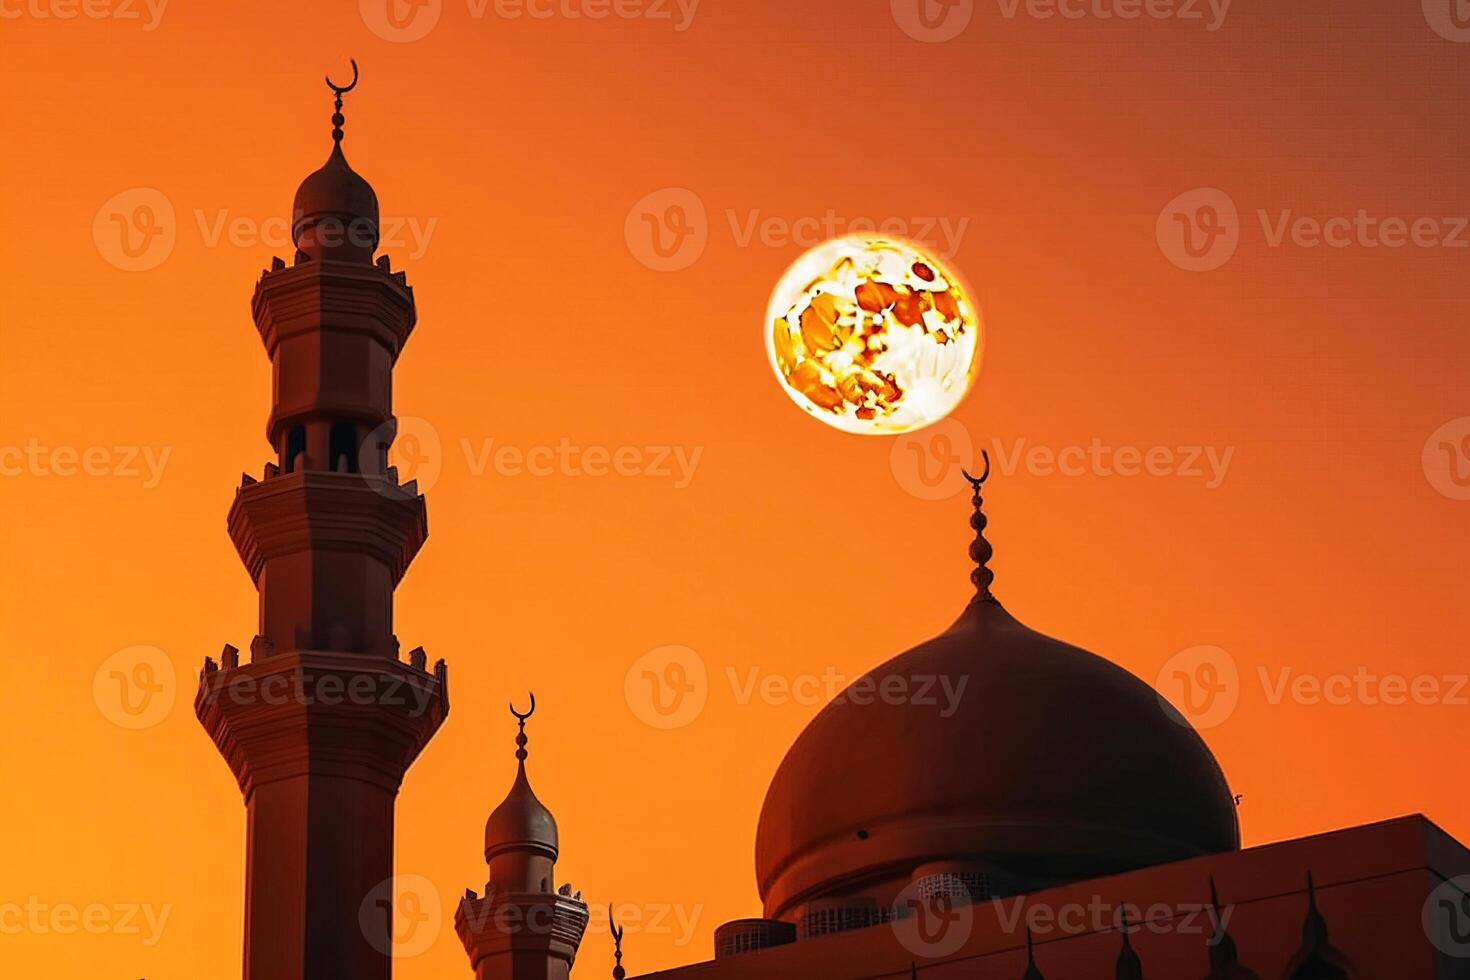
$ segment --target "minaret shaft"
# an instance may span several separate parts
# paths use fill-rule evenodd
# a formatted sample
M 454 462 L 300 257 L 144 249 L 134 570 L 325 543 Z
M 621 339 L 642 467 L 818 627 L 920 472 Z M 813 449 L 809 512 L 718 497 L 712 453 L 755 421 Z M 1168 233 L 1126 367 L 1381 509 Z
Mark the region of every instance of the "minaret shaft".
M 414 299 L 403 275 L 371 260 L 377 241 L 378 202 L 369 185 L 348 167 L 341 150 L 340 86 L 334 147 L 326 165 L 308 177 L 297 193 L 292 233 L 298 247 L 294 266 L 277 260 L 256 286 L 252 312 L 272 366 L 273 397 L 266 435 L 276 454 L 259 479 L 245 476 L 228 514 L 228 531 L 259 594 L 259 624 L 248 664 L 229 646 L 219 665 L 206 659 L 195 709 L 238 781 L 247 810 L 244 980 L 390 980 L 394 937 L 392 930 L 394 801 L 403 775 L 448 714 L 447 673 L 442 660 L 429 672 L 421 648 L 400 662 L 392 615 L 394 590 L 427 535 L 425 504 L 413 483 L 401 486 L 386 457 L 394 434 L 390 372 L 415 322 Z M 331 232 L 339 225 L 358 232 L 344 241 Z

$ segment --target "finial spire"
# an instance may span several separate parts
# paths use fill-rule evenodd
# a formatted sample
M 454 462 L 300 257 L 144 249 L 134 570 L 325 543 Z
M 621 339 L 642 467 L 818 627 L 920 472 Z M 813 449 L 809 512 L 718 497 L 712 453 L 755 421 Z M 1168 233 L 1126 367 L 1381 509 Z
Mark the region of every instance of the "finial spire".
M 1026 934 L 1027 967 L 1022 980 L 1044 980 L 1035 960 L 1033 931 L 1028 926 Z
M 1143 980 L 1143 971 L 1140 957 L 1132 946 L 1130 936 L 1131 928 L 1128 916 L 1128 908 L 1125 903 L 1120 908 L 1122 946 L 1116 963 L 1115 980 Z
M 343 126 L 345 118 L 342 112 L 344 94 L 353 90 L 359 81 L 359 70 L 355 59 L 350 59 L 352 70 L 352 79 L 350 83 L 344 86 L 334 83 L 329 75 L 324 77 L 327 85 L 335 94 L 334 113 L 331 118 L 333 124 L 332 137 L 335 143 L 340 143 L 343 137 Z
M 1213 975 L 1225 976 L 1239 970 L 1239 956 L 1235 943 L 1226 928 L 1215 879 L 1209 875 L 1210 908 L 1213 930 L 1208 942 L 1208 957 Z
M 623 927 L 617 925 L 613 916 L 613 908 L 610 902 L 607 910 L 610 930 L 615 942 L 615 965 L 612 971 L 612 980 L 624 980 L 626 972 L 622 964 L 622 955 L 621 944 L 624 933 Z
M 970 525 L 975 532 L 975 537 L 969 548 L 969 555 L 977 566 L 970 576 L 975 588 L 977 601 L 995 601 L 990 587 L 994 579 L 994 573 L 987 565 L 994 552 L 984 535 L 988 521 L 983 511 L 982 487 L 990 475 L 991 468 L 987 450 L 982 450 L 981 454 L 985 465 L 984 472 L 977 478 L 967 470 L 962 470 L 964 477 L 972 486 L 972 500 L 973 512 L 970 519 Z
M 525 723 L 534 713 L 536 709 L 536 701 L 534 692 L 530 692 L 530 707 L 524 714 L 516 709 L 513 702 L 509 704 L 510 713 L 518 719 L 518 733 L 515 740 L 517 747 L 515 756 L 522 765 L 528 756 L 526 748 L 528 741 L 525 731 Z

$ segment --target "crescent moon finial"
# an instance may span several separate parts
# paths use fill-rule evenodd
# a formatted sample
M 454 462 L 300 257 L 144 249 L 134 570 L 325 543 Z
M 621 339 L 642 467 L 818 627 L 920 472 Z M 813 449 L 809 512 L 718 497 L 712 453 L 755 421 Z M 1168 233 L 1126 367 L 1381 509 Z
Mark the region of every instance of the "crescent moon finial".
M 359 71 L 357 63 L 354 58 L 349 58 L 352 69 L 352 80 L 347 86 L 340 86 L 333 82 L 329 75 L 324 76 L 327 85 L 336 95 L 339 99 L 342 94 L 352 91 L 357 85 L 359 78 Z
M 983 449 L 981 453 L 984 464 L 984 472 L 977 478 L 967 470 L 962 470 L 964 477 L 972 485 L 972 501 L 973 511 L 969 524 L 976 534 L 969 548 L 969 555 L 976 565 L 970 578 L 976 590 L 976 599 L 984 601 L 993 601 L 990 586 L 994 578 L 994 573 L 987 565 L 994 552 L 984 534 L 988 521 L 983 511 L 982 487 L 992 471 L 988 452 Z
M 530 708 L 524 712 L 518 711 L 513 702 L 509 702 L 509 710 L 518 721 L 518 733 L 515 740 L 517 747 L 515 754 L 518 761 L 523 764 L 528 755 L 526 747 L 528 741 L 525 731 L 526 722 L 534 713 L 536 709 L 536 701 L 534 692 L 530 692 Z
M 523 713 L 517 710 L 513 702 L 508 703 L 511 712 L 519 721 L 523 727 L 525 721 L 531 717 L 536 709 L 536 701 L 534 692 L 529 692 L 530 706 L 528 710 Z
M 978 478 L 974 477 L 967 469 L 961 469 L 966 480 L 977 490 L 985 483 L 989 476 L 991 471 L 991 466 L 987 450 L 982 449 L 981 453 L 984 464 L 984 471 Z
M 343 127 L 345 120 L 342 111 L 344 94 L 353 90 L 359 82 L 359 72 L 357 63 L 354 58 L 350 60 L 352 68 L 352 81 L 345 86 L 338 85 L 332 81 L 330 75 L 324 76 L 327 85 L 333 92 L 335 96 L 334 105 L 334 113 L 331 119 L 333 124 L 332 135 L 334 143 L 340 144 L 343 137 Z
M 613 906 L 609 902 L 608 909 L 608 917 L 610 929 L 615 943 L 615 964 L 612 973 L 613 980 L 624 980 L 626 972 L 622 964 L 622 950 L 621 946 L 625 928 L 615 922 L 613 914 Z

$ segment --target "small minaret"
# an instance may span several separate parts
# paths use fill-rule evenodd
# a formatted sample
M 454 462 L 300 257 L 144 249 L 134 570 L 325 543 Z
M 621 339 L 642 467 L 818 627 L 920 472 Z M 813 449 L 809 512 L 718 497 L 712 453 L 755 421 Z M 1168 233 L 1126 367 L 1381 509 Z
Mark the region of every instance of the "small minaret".
M 526 773 L 527 743 L 525 724 L 535 711 L 534 694 L 525 713 L 509 708 L 520 726 L 516 738 L 517 775 L 508 795 L 489 817 L 485 832 L 485 857 L 490 873 L 483 898 L 468 890 L 456 913 L 456 930 L 470 958 L 477 980 L 567 980 L 589 918 L 588 907 L 568 884 L 556 889 L 553 870 L 559 852 L 556 819 L 533 793 Z

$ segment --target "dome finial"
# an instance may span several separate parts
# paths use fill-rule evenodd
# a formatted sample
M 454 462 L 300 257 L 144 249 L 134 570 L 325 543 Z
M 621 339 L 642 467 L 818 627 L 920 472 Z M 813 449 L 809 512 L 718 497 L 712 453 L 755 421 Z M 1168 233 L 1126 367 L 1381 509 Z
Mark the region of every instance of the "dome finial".
M 329 75 L 325 77 L 326 84 L 335 93 L 334 113 L 331 119 L 333 125 L 332 136 L 335 143 L 340 143 L 343 137 L 343 126 L 345 119 L 342 113 L 343 103 L 342 96 L 346 93 L 352 91 L 358 83 L 359 77 L 358 66 L 355 59 L 349 59 L 352 69 L 352 79 L 350 83 L 344 86 L 338 85 L 332 81 Z
M 608 917 L 610 930 L 615 943 L 615 965 L 612 971 L 613 980 L 624 980 L 626 972 L 622 964 L 622 953 L 621 944 L 624 933 L 623 927 L 616 924 L 613 915 L 613 906 L 609 902 L 608 909 Z
M 1035 962 L 1034 939 L 1031 928 L 1027 926 L 1026 935 L 1027 967 L 1022 980 L 1044 980 Z
M 513 702 L 509 703 L 510 712 L 518 719 L 518 733 L 515 740 L 517 747 L 515 756 L 522 764 L 529 755 L 525 747 L 529 741 L 525 733 L 525 723 L 534 713 L 536 709 L 536 701 L 534 692 L 530 692 L 530 705 L 528 710 L 523 713 L 517 710 Z
M 1143 980 L 1143 972 L 1141 960 L 1131 943 L 1130 934 L 1132 927 L 1129 921 L 1127 904 L 1123 904 L 1120 908 L 1120 931 L 1122 938 L 1122 947 L 1116 962 L 1115 975 L 1116 980 Z
M 974 511 L 970 519 L 970 525 L 975 532 L 975 538 L 969 549 L 969 555 L 976 564 L 976 568 L 970 575 L 976 590 L 976 601 L 995 601 L 990 588 L 995 574 L 987 567 L 994 550 L 983 535 L 988 522 L 983 510 L 982 487 L 990 475 L 991 469 L 988 451 L 982 450 L 981 455 L 985 465 L 984 472 L 977 478 L 966 469 L 961 471 L 972 487 L 972 504 Z

